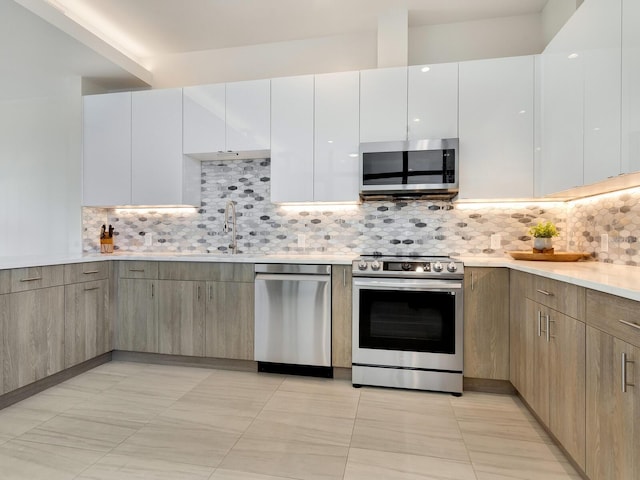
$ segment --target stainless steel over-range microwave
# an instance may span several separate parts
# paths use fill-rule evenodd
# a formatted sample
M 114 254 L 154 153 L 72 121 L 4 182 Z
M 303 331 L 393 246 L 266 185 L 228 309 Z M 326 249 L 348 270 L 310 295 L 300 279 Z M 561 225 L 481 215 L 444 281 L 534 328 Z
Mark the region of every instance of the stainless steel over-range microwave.
M 434 139 L 399 142 L 378 142 L 362 143 L 360 147 L 360 193 L 362 197 L 379 196 L 435 196 L 452 198 L 458 191 L 458 138 L 454 139 Z

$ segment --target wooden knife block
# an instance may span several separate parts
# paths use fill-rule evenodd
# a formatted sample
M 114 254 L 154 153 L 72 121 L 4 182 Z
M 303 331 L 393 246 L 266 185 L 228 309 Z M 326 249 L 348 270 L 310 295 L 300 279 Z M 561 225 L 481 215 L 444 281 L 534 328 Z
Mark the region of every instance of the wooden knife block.
M 114 251 L 114 245 L 113 238 L 101 238 L 100 241 L 100 252 L 103 253 L 113 253 Z

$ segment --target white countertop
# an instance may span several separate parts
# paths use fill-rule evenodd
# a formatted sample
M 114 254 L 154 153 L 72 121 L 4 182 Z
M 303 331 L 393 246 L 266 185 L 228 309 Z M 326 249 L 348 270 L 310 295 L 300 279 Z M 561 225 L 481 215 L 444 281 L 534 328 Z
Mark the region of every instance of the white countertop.
M 568 262 L 547 262 L 514 260 L 506 256 L 504 257 L 458 257 L 468 267 L 503 267 L 539 275 L 627 298 L 640 301 L 640 267 L 616 265 L 592 261 Z M 112 254 L 91 254 L 17 257 L 0 257 L 0 270 L 6 269 L 96 261 L 127 260 L 210 262 L 324 264 L 349 265 L 357 255 L 273 255 L 161 253 L 116 253 Z
M 504 267 L 529 273 L 540 275 L 557 280 L 635 300 L 640 302 L 640 267 L 621 265 L 614 265 L 606 263 L 593 261 L 563 262 L 528 261 L 514 260 L 509 257 L 485 257 L 459 257 L 466 267 Z

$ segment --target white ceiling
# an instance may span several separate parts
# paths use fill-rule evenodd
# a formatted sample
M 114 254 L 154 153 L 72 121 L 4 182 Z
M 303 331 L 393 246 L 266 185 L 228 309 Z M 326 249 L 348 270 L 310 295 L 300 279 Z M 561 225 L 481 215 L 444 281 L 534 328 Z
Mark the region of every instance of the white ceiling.
M 449 23 L 480 19 L 539 13 L 549 0 L 45 0 L 64 9 L 66 14 L 85 24 L 89 24 L 139 58 L 178 53 L 335 35 L 376 30 L 378 15 L 397 7 L 409 9 L 410 26 Z

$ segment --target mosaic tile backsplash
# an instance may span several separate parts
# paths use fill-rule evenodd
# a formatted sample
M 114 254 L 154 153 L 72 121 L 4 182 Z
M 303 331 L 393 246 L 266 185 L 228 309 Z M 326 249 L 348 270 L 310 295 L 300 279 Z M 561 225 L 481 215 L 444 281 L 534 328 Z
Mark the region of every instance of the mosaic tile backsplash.
M 238 248 L 241 254 L 356 254 L 377 252 L 391 254 L 502 256 L 509 250 L 529 250 L 532 243 L 527 229 L 539 221 L 554 221 L 561 234 L 554 242 L 557 249 L 588 251 L 601 260 L 614 263 L 640 263 L 640 255 L 635 249 L 640 227 L 640 208 L 636 207 L 640 194 L 617 197 L 600 201 L 569 204 L 495 204 L 487 206 L 460 205 L 444 201 L 373 201 L 340 209 L 333 207 L 285 207 L 270 203 L 270 159 L 202 162 L 202 205 L 200 209 L 83 209 L 84 251 L 99 252 L 98 235 L 102 224 L 112 224 L 116 231 L 116 248 L 122 251 L 145 252 L 228 253 L 232 234 L 223 232 L 225 204 L 229 201 L 236 203 Z M 610 248 L 607 254 L 598 252 L 600 233 L 610 234 Z M 491 235 L 500 235 L 500 249 L 491 249 Z

